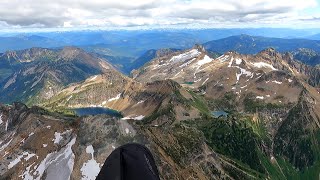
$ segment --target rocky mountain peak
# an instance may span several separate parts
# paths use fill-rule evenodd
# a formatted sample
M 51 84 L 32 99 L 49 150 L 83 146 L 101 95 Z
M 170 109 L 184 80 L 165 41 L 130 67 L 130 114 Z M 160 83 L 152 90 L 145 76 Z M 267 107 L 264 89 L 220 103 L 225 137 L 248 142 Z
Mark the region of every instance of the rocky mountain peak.
M 79 54 L 84 54 L 84 51 L 79 48 L 70 46 L 66 47 L 64 47 L 59 53 L 59 55 L 62 59 L 69 60 L 75 59 L 78 55 L 79 57 Z
M 206 51 L 204 46 L 199 44 L 195 44 L 192 49 L 196 49 L 200 52 L 205 53 Z
M 17 53 L 16 51 L 7 51 L 1 55 L 3 56 L 1 57 L 3 57 L 8 60 L 9 59 L 17 59 L 18 58 Z M 2 59 L 4 58 L 0 58 Z

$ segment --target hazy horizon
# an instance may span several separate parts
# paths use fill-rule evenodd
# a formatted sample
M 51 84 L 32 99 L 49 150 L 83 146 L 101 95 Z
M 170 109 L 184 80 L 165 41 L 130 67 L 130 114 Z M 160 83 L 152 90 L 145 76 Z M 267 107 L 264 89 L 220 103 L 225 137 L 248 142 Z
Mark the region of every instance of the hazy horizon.
M 298 0 L 294 1 L 284 0 L 253 0 L 242 2 L 231 0 L 221 2 L 216 0 L 211 1 L 207 0 L 156 0 L 122 1 L 116 2 L 108 0 L 106 1 L 96 0 L 87 2 L 83 0 L 79 1 L 66 0 L 62 1 L 34 1 L 24 0 L 23 2 L 16 0 L 0 2 L 0 31 L 2 32 L 63 31 L 88 30 L 133 30 L 156 29 L 201 29 L 224 28 L 276 28 L 305 29 L 320 28 L 320 4 L 318 0 Z

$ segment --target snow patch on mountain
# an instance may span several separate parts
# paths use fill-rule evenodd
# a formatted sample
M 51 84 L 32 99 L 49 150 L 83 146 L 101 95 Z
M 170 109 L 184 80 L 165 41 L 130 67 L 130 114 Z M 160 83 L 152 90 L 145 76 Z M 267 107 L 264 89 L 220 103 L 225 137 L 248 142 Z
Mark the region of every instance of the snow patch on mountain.
M 256 96 L 256 99 L 260 99 L 263 100 L 264 98 L 264 96 Z
M 0 148 L 0 152 L 6 148 L 7 147 L 8 147 L 12 140 L 11 138 L 11 140 L 7 142 L 7 143 L 2 145 Z M 1 144 L 1 143 L 0 142 L 0 144 Z
M 21 175 L 18 177 L 20 177 L 25 180 L 33 180 L 34 178 L 30 172 L 31 167 L 35 164 L 33 162 L 31 165 L 27 167 L 25 172 Z
M 203 81 L 202 85 L 204 85 L 209 79 L 209 77 L 204 80 L 206 81 Z
M 28 137 L 32 137 L 30 136 L 34 135 L 34 132 L 31 132 Z
M 68 102 L 73 96 L 74 95 L 70 95 L 66 101 Z
M 107 101 L 109 102 L 114 101 L 120 99 L 122 93 L 121 93 L 116 96 L 117 97 L 111 98 Z
M 91 154 L 91 159 L 87 161 L 87 162 L 83 164 L 82 168 L 80 169 L 82 174 L 82 180 L 94 180 L 99 173 L 100 171 L 100 165 L 94 158 L 94 150 L 92 145 L 86 147 L 86 153 Z
M 231 59 L 229 62 L 228 67 L 232 67 L 232 65 L 234 58 L 232 56 Z
M 240 69 L 240 73 L 238 73 L 240 74 L 236 73 L 236 77 L 237 81 L 236 83 L 238 83 L 240 79 L 240 78 L 242 75 L 246 75 L 248 78 L 248 76 L 252 76 L 252 72 L 248 71 L 245 69 L 238 67 Z
M 242 63 L 242 59 L 236 58 L 236 64 L 239 65 Z
M 4 123 L 3 122 L 2 117 L 3 116 L 1 112 L 0 115 L 0 124 Z
M 283 83 L 275 80 L 271 82 L 278 84 L 282 84 Z
M 191 50 L 186 52 L 182 54 L 175 56 L 172 57 L 169 61 L 169 62 L 173 62 L 174 63 L 183 61 L 194 58 L 201 54 L 202 53 L 197 50 L 198 49 L 193 49 Z
M 212 62 L 213 58 L 212 60 L 209 56 L 205 55 L 203 59 L 198 61 L 197 63 L 200 67 L 201 66 L 208 63 Z
M 54 136 L 56 137 L 52 140 L 54 143 L 54 144 L 58 144 L 62 141 L 60 140 L 63 140 L 63 135 L 64 135 L 68 134 L 72 132 L 72 130 L 68 130 L 62 133 L 55 132 Z
M 61 133 L 55 132 L 54 137 L 55 135 L 55 139 L 53 140 L 54 142 L 54 144 L 59 144 L 59 143 L 63 138 L 61 135 Z
M 194 61 L 196 60 L 196 58 L 192 58 L 194 59 L 190 60 L 179 66 L 181 68 L 183 68 L 189 65 Z
M 8 131 L 9 119 L 7 119 L 5 126 L 5 131 Z
M 140 115 L 138 116 L 128 116 L 121 119 L 126 120 L 132 119 L 135 120 L 141 120 L 146 116 Z
M 75 156 L 72 151 L 72 147 L 75 143 L 76 141 L 76 137 L 74 137 L 66 146 L 59 151 L 53 152 L 54 153 L 49 153 L 37 167 L 35 171 L 33 173 L 29 172 L 31 175 L 32 173 L 35 178 L 32 179 L 40 180 L 45 172 L 46 172 L 46 179 L 70 179 L 70 176 L 73 170 Z
M 9 166 L 8 164 L 8 169 L 10 169 L 16 165 L 23 159 L 25 159 L 25 161 L 28 161 L 31 157 L 35 156 L 35 154 L 27 152 L 22 153 L 24 154 L 18 156 L 17 158 L 10 162 Z M 25 156 L 27 157 L 24 157 Z
M 224 62 L 228 60 L 230 56 L 228 55 L 223 55 L 217 58 L 217 60 L 221 61 L 219 62 Z
M 138 102 L 137 105 L 145 102 L 145 100 L 142 100 Z
M 257 62 L 255 63 L 251 63 L 254 67 L 261 68 L 269 68 L 273 70 L 279 70 L 275 68 L 270 64 L 263 62 Z
M 93 81 L 99 76 L 96 75 L 92 77 L 89 81 Z

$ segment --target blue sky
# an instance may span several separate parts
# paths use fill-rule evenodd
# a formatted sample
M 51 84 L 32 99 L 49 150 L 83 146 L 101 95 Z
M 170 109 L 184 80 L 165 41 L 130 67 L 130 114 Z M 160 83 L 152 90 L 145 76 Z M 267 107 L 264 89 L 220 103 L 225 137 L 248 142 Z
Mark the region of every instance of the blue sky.
M 7 30 L 48 29 L 58 29 L 62 30 L 75 29 L 132 28 L 138 29 L 143 28 L 218 28 L 223 27 L 230 28 L 235 27 L 239 28 L 258 27 L 278 27 L 301 28 L 320 28 L 320 4 L 319 0 L 247 0 L 243 1 L 235 0 L 136 0 L 125 1 L 104 0 L 0 0 L 0 30 Z

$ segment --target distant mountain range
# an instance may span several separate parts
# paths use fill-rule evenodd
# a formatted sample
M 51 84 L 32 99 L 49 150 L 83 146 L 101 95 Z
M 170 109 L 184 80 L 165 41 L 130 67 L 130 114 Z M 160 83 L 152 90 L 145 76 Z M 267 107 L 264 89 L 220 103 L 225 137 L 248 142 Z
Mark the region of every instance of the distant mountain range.
M 196 29 L 192 30 L 184 29 L 143 30 L 135 31 L 134 30 L 130 31 L 121 30 L 115 31 L 83 31 L 61 32 L 39 32 L 19 34 L 20 33 L 3 34 L 0 38 L 0 52 L 4 52 L 8 50 L 18 50 L 36 47 L 44 47 L 48 48 L 68 46 L 78 46 L 85 49 L 90 49 L 99 47 L 107 50 L 109 54 L 104 55 L 131 57 L 129 56 L 139 56 L 149 49 L 171 48 L 182 49 L 190 48 L 195 44 L 201 44 L 212 40 L 216 40 L 232 36 L 243 34 L 247 34 L 253 36 L 258 36 L 282 38 L 308 38 L 317 37 L 314 32 L 317 32 L 317 29 L 291 29 L 269 28 L 259 28 L 247 29 L 243 29 Z
M 310 36 L 307 36 L 306 38 L 314 40 L 320 40 L 320 32 L 319 34 L 315 34 Z
M 311 49 L 319 53 L 320 51 L 320 41 L 304 39 L 291 39 L 271 38 L 259 36 L 239 35 L 237 36 L 233 36 L 217 40 L 211 41 L 204 43 L 205 48 L 208 50 L 217 52 L 222 53 L 229 51 L 234 51 L 245 54 L 255 54 L 267 48 L 272 48 L 276 49 L 281 52 L 289 52 L 294 51 L 300 48 L 304 48 Z

